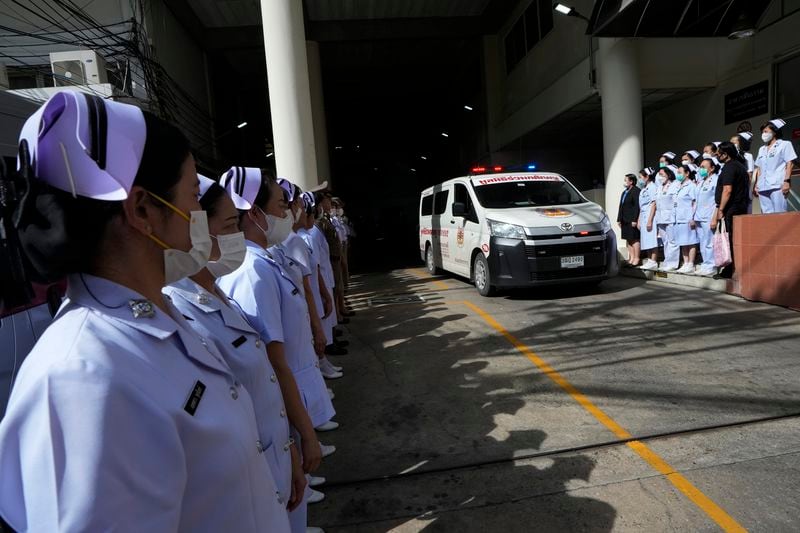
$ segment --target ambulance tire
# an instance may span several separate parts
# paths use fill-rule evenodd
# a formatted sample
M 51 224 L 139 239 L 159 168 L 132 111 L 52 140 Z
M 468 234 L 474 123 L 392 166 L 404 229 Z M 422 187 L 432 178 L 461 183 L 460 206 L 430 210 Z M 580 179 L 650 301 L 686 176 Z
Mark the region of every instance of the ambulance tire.
M 478 293 L 482 296 L 486 297 L 493 296 L 496 292 L 496 288 L 490 284 L 491 279 L 488 262 L 486 258 L 482 253 L 477 253 L 473 263 L 473 280 Z
M 432 247 L 429 243 L 426 248 L 426 268 L 430 275 L 436 275 L 440 273 L 440 269 L 436 267 Z

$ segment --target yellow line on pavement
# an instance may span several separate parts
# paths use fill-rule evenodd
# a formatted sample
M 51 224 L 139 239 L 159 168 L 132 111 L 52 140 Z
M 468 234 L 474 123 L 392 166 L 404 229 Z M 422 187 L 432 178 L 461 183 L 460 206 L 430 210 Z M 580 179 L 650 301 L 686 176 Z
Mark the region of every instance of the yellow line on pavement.
M 559 386 L 617 437 L 624 440 L 633 439 L 632 435 L 579 391 L 565 378 L 507 330 L 485 311 L 472 303 L 467 301 L 460 302 L 472 310 L 510 342 L 518 351 L 524 355 L 548 377 Z M 721 527 L 725 532 L 746 532 L 747 530 L 743 527 L 687 479 L 641 441 L 633 440 L 625 443 L 654 469 L 662 474 L 682 493 Z

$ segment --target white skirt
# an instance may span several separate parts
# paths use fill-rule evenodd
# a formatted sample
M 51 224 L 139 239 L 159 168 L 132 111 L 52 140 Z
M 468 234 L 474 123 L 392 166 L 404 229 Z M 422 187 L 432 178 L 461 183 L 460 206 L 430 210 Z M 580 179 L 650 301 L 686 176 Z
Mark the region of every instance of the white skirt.
M 651 231 L 647 232 L 647 219 L 649 216 L 649 209 L 640 212 L 639 220 L 640 238 L 640 246 L 641 250 L 649 250 L 658 247 L 658 243 L 656 223 L 654 222 Z
M 675 241 L 678 246 L 687 246 L 694 245 L 699 243 L 699 238 L 696 229 L 692 229 L 688 223 L 676 223 L 674 226 L 674 233 Z

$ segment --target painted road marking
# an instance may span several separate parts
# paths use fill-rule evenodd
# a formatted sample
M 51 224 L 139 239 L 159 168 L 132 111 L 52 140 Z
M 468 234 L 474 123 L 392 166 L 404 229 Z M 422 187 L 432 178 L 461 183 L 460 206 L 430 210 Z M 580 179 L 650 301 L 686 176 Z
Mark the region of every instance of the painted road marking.
M 497 331 L 534 364 L 549 378 L 558 385 L 602 424 L 620 439 L 629 440 L 626 444 L 654 469 L 662 474 L 682 493 L 721 527 L 725 532 L 744 532 L 748 531 L 687 479 L 641 441 L 633 440 L 633 436 L 612 418 L 595 405 L 566 379 L 523 343 L 514 336 L 483 309 L 468 301 L 462 301 L 461 303 L 476 313 L 488 324 Z

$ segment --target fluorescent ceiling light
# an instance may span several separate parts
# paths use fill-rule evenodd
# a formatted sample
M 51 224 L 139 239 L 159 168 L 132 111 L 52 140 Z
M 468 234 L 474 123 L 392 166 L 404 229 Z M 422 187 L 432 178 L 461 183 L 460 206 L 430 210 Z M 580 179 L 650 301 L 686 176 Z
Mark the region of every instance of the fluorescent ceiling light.
M 558 3 L 554 5 L 555 12 L 556 11 L 564 15 L 569 15 L 572 13 L 573 9 L 574 8 L 572 8 L 560 3 Z
M 447 133 L 443 132 L 441 134 L 442 136 L 447 138 L 448 137 L 450 136 Z
M 466 105 L 465 104 L 464 109 L 468 111 L 472 111 L 474 109 L 470 106 Z
M 243 122 L 238 125 L 237 124 L 237 129 L 240 129 L 248 125 L 247 121 Z

